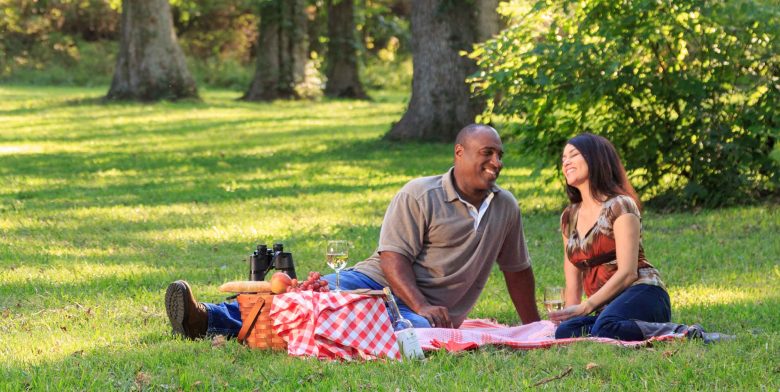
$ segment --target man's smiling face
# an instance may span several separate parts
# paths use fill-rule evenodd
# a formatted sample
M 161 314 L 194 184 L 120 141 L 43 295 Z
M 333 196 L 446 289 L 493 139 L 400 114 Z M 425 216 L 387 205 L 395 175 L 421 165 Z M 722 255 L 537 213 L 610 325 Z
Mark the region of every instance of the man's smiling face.
M 455 149 L 455 174 L 456 182 L 464 197 L 486 196 L 487 192 L 495 183 L 503 166 L 502 159 L 504 151 L 502 143 L 497 133 L 490 128 L 484 128 L 467 137 L 463 144 L 456 144 Z

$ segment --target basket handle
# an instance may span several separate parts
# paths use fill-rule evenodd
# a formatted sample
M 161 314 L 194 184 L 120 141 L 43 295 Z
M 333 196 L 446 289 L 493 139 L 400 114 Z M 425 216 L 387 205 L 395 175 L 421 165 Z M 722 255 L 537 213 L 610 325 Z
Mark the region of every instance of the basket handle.
M 247 335 L 251 329 L 254 325 L 265 304 L 265 298 L 260 297 L 250 312 L 248 318 L 244 321 L 241 329 L 238 334 L 238 341 L 243 344 Z

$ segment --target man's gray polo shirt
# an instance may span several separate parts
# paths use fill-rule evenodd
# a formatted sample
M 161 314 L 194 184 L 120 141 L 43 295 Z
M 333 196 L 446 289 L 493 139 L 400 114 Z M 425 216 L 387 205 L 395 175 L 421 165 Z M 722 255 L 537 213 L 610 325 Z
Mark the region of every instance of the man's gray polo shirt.
M 354 269 L 368 276 L 384 286 L 389 286 L 381 270 L 378 253 L 385 251 L 397 252 L 410 260 L 416 277 L 417 286 L 430 304 L 448 308 L 453 324 L 457 327 L 464 321 L 480 295 L 490 274 L 492 265 L 495 260 L 502 271 L 512 272 L 526 269 L 531 265 L 525 242 L 521 216 L 517 201 L 511 193 L 496 186 L 492 188 L 494 196 L 476 231 L 474 227 L 474 218 L 470 215 L 467 207 L 459 198 L 453 183 L 453 168 L 445 174 L 412 180 L 401 189 L 389 205 L 381 229 L 378 249 L 371 257 L 357 264 Z

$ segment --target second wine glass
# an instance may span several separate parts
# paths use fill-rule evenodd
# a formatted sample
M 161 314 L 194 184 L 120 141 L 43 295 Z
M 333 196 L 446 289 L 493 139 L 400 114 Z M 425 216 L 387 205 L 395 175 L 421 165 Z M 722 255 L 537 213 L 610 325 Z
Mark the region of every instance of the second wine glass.
M 327 242 L 326 257 L 328 266 L 336 272 L 336 285 L 335 292 L 341 291 L 340 286 L 340 277 L 339 275 L 341 270 L 346 267 L 348 261 L 349 245 L 348 241 L 338 240 L 331 240 Z
M 548 313 L 553 311 L 562 310 L 564 305 L 563 296 L 563 289 L 560 287 L 554 286 L 552 287 L 546 287 L 544 290 L 544 305 Z

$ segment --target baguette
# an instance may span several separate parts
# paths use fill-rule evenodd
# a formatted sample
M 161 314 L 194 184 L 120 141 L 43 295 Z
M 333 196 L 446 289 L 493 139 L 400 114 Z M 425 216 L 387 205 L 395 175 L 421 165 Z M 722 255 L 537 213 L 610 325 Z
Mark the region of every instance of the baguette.
M 231 281 L 233 282 L 228 282 L 220 286 L 219 290 L 223 292 L 242 293 L 271 293 L 271 283 L 264 281 Z

